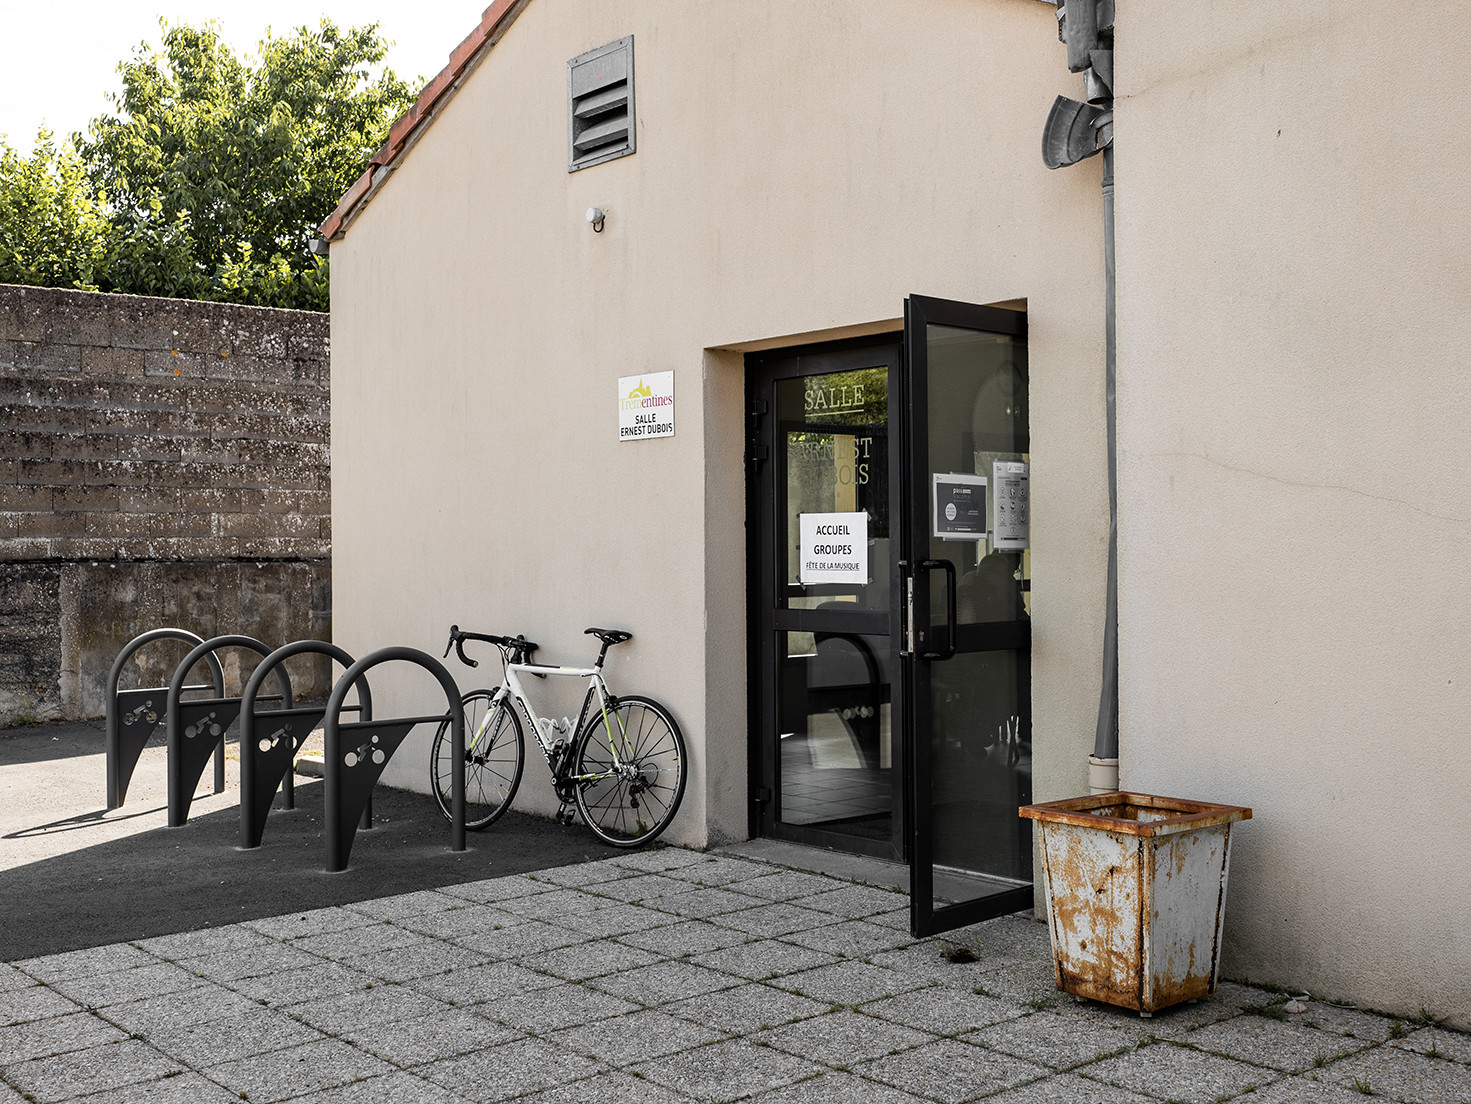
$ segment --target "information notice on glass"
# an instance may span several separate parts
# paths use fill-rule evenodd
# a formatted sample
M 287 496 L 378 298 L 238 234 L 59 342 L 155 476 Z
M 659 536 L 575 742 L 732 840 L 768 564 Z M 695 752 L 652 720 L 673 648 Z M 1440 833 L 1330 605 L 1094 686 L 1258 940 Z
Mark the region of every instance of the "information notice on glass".
M 675 432 L 674 419 L 674 374 L 672 370 L 625 377 L 618 379 L 618 401 L 619 440 L 634 441 L 674 436 Z
M 1027 550 L 1029 543 L 1029 477 L 1028 464 L 1020 461 L 998 461 L 993 461 L 993 546 L 996 551 L 1016 552 Z
M 940 539 L 980 541 L 985 539 L 987 528 L 987 477 L 966 473 L 933 473 L 933 536 Z
M 830 583 L 867 584 L 869 580 L 868 514 L 861 511 L 836 513 L 799 513 L 799 582 L 804 585 Z

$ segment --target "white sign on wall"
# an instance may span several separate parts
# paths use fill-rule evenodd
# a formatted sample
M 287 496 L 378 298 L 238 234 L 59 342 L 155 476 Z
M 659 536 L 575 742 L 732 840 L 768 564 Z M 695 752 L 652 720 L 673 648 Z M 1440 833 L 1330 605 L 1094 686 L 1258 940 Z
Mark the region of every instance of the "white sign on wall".
M 619 439 L 625 441 L 669 437 L 675 435 L 674 414 L 674 371 L 665 371 L 622 377 L 618 381 L 618 405 Z
M 868 516 L 865 511 L 836 513 L 803 513 L 799 515 L 799 581 L 802 585 L 829 583 L 850 583 L 865 584 L 869 583 Z
M 1027 549 L 1029 542 L 1029 479 L 1028 464 L 1024 462 L 998 460 L 993 462 L 993 548 L 997 551 L 1021 551 Z

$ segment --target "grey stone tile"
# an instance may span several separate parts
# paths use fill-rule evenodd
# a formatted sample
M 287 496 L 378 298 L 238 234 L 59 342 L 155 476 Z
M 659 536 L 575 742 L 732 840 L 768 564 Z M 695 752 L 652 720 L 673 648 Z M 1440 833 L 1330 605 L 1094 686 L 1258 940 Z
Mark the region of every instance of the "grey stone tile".
M 657 874 L 636 874 L 623 869 L 624 877 L 618 880 L 599 883 L 590 887 L 590 891 L 600 896 L 631 903 L 641 902 L 646 903 L 654 901 L 661 897 L 690 891 L 690 883 Z
M 870 923 L 864 920 L 852 920 L 792 933 L 785 937 L 790 941 L 815 949 L 848 957 L 865 958 L 912 943 L 907 931 Z
M 142 1033 L 155 1048 L 185 1064 L 198 1068 L 250 1057 L 321 1040 L 321 1033 L 281 1012 L 256 1007 L 242 1015 L 175 1028 L 146 1029 Z
M 503 877 L 468 883 L 440 887 L 440 892 L 482 904 L 506 901 L 525 896 L 553 891 L 555 886 L 537 881 L 526 875 L 510 875 Z
M 1029 1083 L 987 1098 L 987 1104 L 1076 1104 L 1157 1104 L 1157 1098 L 1142 1095 L 1127 1089 L 1094 1081 L 1072 1074 L 1065 1073 Z
M 860 919 L 889 911 L 904 903 L 905 897 L 890 891 L 864 885 L 842 885 L 833 889 L 832 885 L 822 892 L 790 901 L 795 905 L 852 919 Z
M 1051 947 L 1050 932 L 1047 924 L 1038 922 L 1028 914 L 1012 914 L 949 932 L 935 941 L 942 945 L 964 945 L 976 955 L 977 959 L 990 964 L 1042 961 L 1051 962 Z
M 463 898 L 431 889 L 351 903 L 345 906 L 348 910 L 381 920 L 391 920 L 398 921 L 414 917 L 420 917 L 464 906 Z
M 502 1044 L 523 1037 L 522 1033 L 468 1010 L 452 1009 L 427 1016 L 351 1027 L 340 1032 L 340 1036 L 378 1057 L 402 1067 L 411 1067 L 449 1058 Z
M 1266 1066 L 1288 1073 L 1301 1073 L 1371 1045 L 1368 1041 L 1321 1031 L 1294 1021 L 1280 1021 L 1256 1015 L 1246 1014 L 1193 1031 L 1181 1040 L 1193 1047 Z
M 907 1025 L 941 1036 L 961 1035 L 971 1031 L 1029 1014 L 1031 1010 L 1025 1006 L 942 986 L 932 986 L 863 1004 L 859 1008 L 864 1013 Z
M 30 1021 L 74 1013 L 80 1010 L 78 1004 L 50 987 L 34 984 L 28 987 L 0 990 L 0 1025 L 11 1026 Z
M 661 1011 L 713 1027 L 734 1035 L 743 1035 L 800 1019 L 823 1014 L 830 1010 L 830 1004 L 797 995 L 759 983 L 745 985 L 689 998 L 665 1005 Z
M 535 1038 L 515 1041 L 417 1068 L 420 1076 L 482 1104 L 487 1104 L 535 1091 L 564 1085 L 605 1071 L 597 1062 L 546 1039 Z
M 560 979 L 533 971 L 514 963 L 490 963 L 410 980 L 405 986 L 452 1005 L 469 1006 L 500 998 L 528 993 L 562 984 Z
M 1058 990 L 1054 970 L 1050 963 L 1033 962 L 1003 965 L 982 973 L 975 985 L 1000 998 L 1028 1002 L 1037 1007 L 1054 1008 L 1063 1003 L 1072 1001 L 1071 996 Z
M 527 993 L 507 995 L 476 1006 L 478 1012 L 508 1026 L 530 1034 L 543 1034 L 563 1028 L 636 1011 L 639 1006 L 633 1002 L 578 984 L 564 984 Z
M 289 969 L 263 976 L 240 979 L 230 983 L 231 987 L 246 996 L 274 1007 L 296 1004 L 305 1000 L 331 996 L 364 988 L 375 980 L 366 975 L 341 964 L 314 960 L 316 964 L 296 969 Z
M 1377 1043 L 1387 1042 L 1391 1037 L 1396 1022 L 1393 1018 L 1324 1002 L 1310 1001 L 1306 1013 L 1292 1017 L 1293 1021 L 1334 1034 L 1347 1035 Z
M 773 868 L 768 864 L 726 856 L 705 856 L 703 861 L 686 865 L 670 873 L 673 877 L 707 886 L 726 886 L 755 878 L 772 872 Z
M 243 926 L 276 939 L 289 940 L 341 930 L 363 925 L 363 915 L 359 912 L 339 906 L 333 906 L 310 911 L 293 913 L 241 922 Z
M 872 964 L 891 968 L 916 979 L 917 984 L 940 983 L 968 991 L 983 985 L 983 978 L 987 969 L 995 969 L 995 963 L 988 966 L 978 963 L 952 963 L 943 956 L 945 948 L 932 941 L 911 941 L 896 944 L 888 949 L 877 950 L 866 956 Z
M 593 980 L 589 985 L 605 992 L 647 1006 L 655 1006 L 692 996 L 738 985 L 739 981 L 730 975 L 698 966 L 686 961 L 662 962 Z
M 155 964 L 160 961 L 157 957 L 131 944 L 120 943 L 18 961 L 14 965 L 36 979 L 49 983 L 64 979 L 81 977 L 134 967 Z
M 1193 1104 L 1211 1104 L 1220 1098 L 1243 1093 L 1253 1086 L 1260 1087 L 1281 1079 L 1281 1074 L 1264 1068 L 1166 1043 L 1159 1043 L 1092 1064 L 1081 1071 L 1086 1077 L 1147 1093 L 1157 1092 L 1159 1086 L 1166 1086 L 1169 1098 Z
M 28 1093 L 39 1102 L 53 1101 L 135 1084 L 179 1071 L 178 1064 L 144 1043 L 136 1040 L 124 1040 L 85 1050 L 5 1065 L 5 1078 L 23 1093 Z
M 881 1019 L 867 1016 L 846 1009 L 774 1028 L 752 1036 L 751 1040 L 826 1065 L 846 1069 L 858 1062 L 894 1053 L 936 1041 L 932 1035 Z
M 243 1015 L 260 1009 L 257 1002 L 223 986 L 205 982 L 191 989 L 109 1007 L 105 1017 L 126 1031 L 149 1033 L 180 1029 L 194 1024 Z
M 396 1071 L 391 1073 L 354 1082 L 313 1094 L 310 1104 L 469 1104 L 468 1098 L 437 1085 L 428 1082 L 411 1072 Z
M 549 1037 L 569 1049 L 584 1053 L 608 1066 L 621 1067 L 708 1044 L 724 1038 L 724 1033 L 710 1027 L 654 1010 L 640 1010 L 635 1012 L 569 1028 L 553 1033 Z
M 23 1104 L 25 1098 L 17 1091 L 2 1081 L 0 1081 L 0 1104 Z
M 954 1104 L 1048 1076 L 1052 1071 L 1025 1061 L 954 1040 L 944 1040 L 893 1055 L 887 1055 L 856 1066 L 851 1072 L 948 1104 Z
M 368 921 L 365 917 L 358 926 L 293 940 L 292 946 L 296 949 L 320 956 L 329 960 L 342 961 L 384 950 L 402 947 L 424 942 L 426 937 L 416 932 L 392 924 Z
M 93 1047 L 125 1038 L 125 1033 L 89 1013 L 82 1012 L 0 1028 L 0 1066 L 25 1060 Z
M 283 971 L 308 969 L 324 963 L 323 959 L 285 944 L 273 942 L 269 945 L 242 950 L 234 950 L 188 959 L 181 967 L 200 977 L 213 981 L 231 983 L 239 980 Z
M 1471 1099 L 1471 1066 L 1446 1059 L 1437 1059 L 1392 1046 L 1385 1046 L 1355 1055 L 1320 1070 L 1320 1077 L 1325 1081 L 1389 1096 L 1402 1101 L 1413 1101 L 1417 1104 L 1462 1104 Z
M 876 914 L 866 918 L 866 922 L 908 933 L 910 929 L 910 912 L 907 906 Z
M 525 955 L 535 954 L 583 941 L 586 937 L 562 927 L 538 921 L 530 921 L 497 931 L 485 932 L 455 938 L 456 944 L 478 953 L 487 959 L 502 960 L 519 958 Z
M 36 979 L 8 963 L 0 962 L 0 992 L 4 992 L 14 989 L 28 987 L 36 984 Z
M 501 902 L 496 906 L 507 912 L 534 920 L 557 922 L 576 915 L 585 914 L 606 907 L 613 907 L 617 902 L 572 888 L 549 886 L 544 893 L 513 898 Z
M 153 964 L 88 976 L 63 979 L 52 983 L 56 990 L 85 1007 L 101 1007 L 173 993 L 196 987 L 199 981 L 193 974 L 171 963 L 157 962 Z
M 449 909 L 402 918 L 394 921 L 401 927 L 428 937 L 455 940 L 468 936 L 500 930 L 527 922 L 526 918 L 513 915 L 493 906 L 476 904 L 457 899 L 457 906 Z
M 472 951 L 460 944 L 431 939 L 423 939 L 411 944 L 344 959 L 341 964 L 373 977 L 396 982 L 442 973 L 447 969 L 454 970 L 484 964 L 489 957 Z
M 1240 1098 L 1244 1104 L 1322 1104 L 1363 1104 L 1367 1097 L 1358 1090 L 1317 1079 L 1322 1074 L 1311 1074 L 1297 1077 L 1289 1077 L 1259 1089 L 1247 1096 Z
M 1009 1020 L 966 1034 L 963 1040 L 1059 1070 L 1065 1070 L 1132 1047 L 1140 1041 L 1139 1034 L 1114 1027 L 1091 1023 L 1046 1012 L 1040 1012 Z
M 653 953 L 609 939 L 598 939 L 561 948 L 528 959 L 539 970 L 567 980 L 580 981 L 616 972 L 634 969 L 661 961 L 661 957 Z
M 604 900 L 605 907 L 590 911 L 578 911 L 556 918 L 555 922 L 584 935 L 597 937 L 616 936 L 669 925 L 678 922 L 678 918 L 667 913 L 632 904 L 614 903 Z
M 655 899 L 649 905 L 669 914 L 692 919 L 707 919 L 731 912 L 759 906 L 764 903 L 761 899 L 717 887 L 692 888 L 683 893 L 671 894 Z
M 714 923 L 764 938 L 773 938 L 820 929 L 832 923 L 831 915 L 785 903 L 763 903 L 754 908 L 720 914 L 711 918 Z
M 822 1071 L 824 1067 L 773 1048 L 757 1046 L 743 1040 L 729 1040 L 659 1058 L 634 1066 L 632 1070 L 659 1084 L 699 1100 L 721 1104 L 747 1096 L 764 1089 L 782 1086 L 811 1076 Z
M 536 871 L 532 876 L 536 880 L 566 887 L 585 887 L 631 877 L 628 870 L 611 860 L 601 860 Z
M 1465 1064 L 1471 1064 L 1471 1034 L 1433 1027 L 1412 1031 L 1407 1037 L 1392 1041 L 1395 1047 L 1429 1055 L 1433 1057 L 1442 1057 Z
M 654 847 L 618 856 L 609 861 L 614 865 L 634 871 L 648 873 L 667 872 L 704 862 L 707 857 L 703 854 L 685 849 L 672 847 Z
M 1215 1002 L 1235 1009 L 1260 1008 L 1283 1003 L 1289 999 L 1287 994 L 1236 982 L 1220 981 L 1210 999 Z
M 308 1000 L 285 1009 L 294 1017 L 329 1034 L 343 1034 L 346 1030 L 452 1011 L 451 1005 L 403 985 L 384 984 L 331 997 Z
M 145 1083 L 86 1095 L 75 1099 L 75 1104 L 135 1104 L 144 1099 L 150 1104 L 239 1104 L 238 1094 L 231 1093 L 197 1073 L 182 1072 L 174 1076 L 166 1075 Z M 17 1093 L 15 1100 L 23 1099 Z M 0 1094 L 0 1101 L 7 1099 Z
M 212 1080 L 258 1104 L 264 1104 L 330 1088 L 357 1080 L 391 1072 L 392 1066 L 342 1041 L 326 1039 L 209 1067 L 201 1071 Z
M 647 1080 L 635 1078 L 620 1072 L 609 1072 L 594 1075 L 569 1086 L 550 1089 L 519 1098 L 518 1104 L 567 1104 L 570 1098 L 578 1104 L 688 1104 L 688 1098 Z
M 837 884 L 829 877 L 797 871 L 776 868 L 772 872 L 741 882 L 740 891 L 771 901 L 790 901 L 832 891 Z
M 688 920 L 645 932 L 628 933 L 617 938 L 619 942 L 644 949 L 667 958 L 683 957 L 746 943 L 749 938 L 745 933 L 717 926 L 702 920 Z
M 752 1104 L 917 1104 L 925 1099 L 911 1095 L 891 1086 L 859 1078 L 844 1072 L 829 1071 L 812 1078 L 756 1095 L 747 1099 Z
M 251 949 L 271 943 L 273 938 L 242 924 L 231 924 L 222 927 L 201 929 L 151 938 L 137 941 L 137 946 L 161 958 L 172 961 L 185 961 L 197 957 Z
M 861 962 L 841 962 L 836 964 L 778 978 L 771 983 L 775 986 L 820 1000 L 847 1005 L 855 1005 L 906 992 L 927 985 L 924 979 L 908 977 L 898 971 Z
M 770 939 L 750 942 L 694 956 L 688 960 L 697 965 L 722 971 L 744 979 L 760 980 L 831 964 L 839 960 L 835 956 L 779 940 Z

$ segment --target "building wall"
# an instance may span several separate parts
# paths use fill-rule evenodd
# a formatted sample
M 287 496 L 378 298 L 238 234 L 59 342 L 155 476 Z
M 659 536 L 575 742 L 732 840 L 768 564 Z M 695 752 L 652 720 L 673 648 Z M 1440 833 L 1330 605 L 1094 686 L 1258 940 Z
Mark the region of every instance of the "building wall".
M 1232 862 L 1224 971 L 1413 1015 L 1422 1007 L 1471 1027 L 1471 878 L 1467 877 L 1471 620 L 1471 484 L 1464 473 L 1471 450 L 1471 224 L 1464 216 L 1471 153 L 1448 135 L 1471 104 L 1463 77 L 1471 30 L 1448 0 L 1406 6 L 1273 4 L 1223 0 L 1206 7 L 1149 1 L 1119 5 L 1117 87 L 1122 775 L 1126 787 L 1252 805 Z
M 636 633 L 609 661 L 615 683 L 668 699 L 692 740 L 691 784 L 672 838 L 695 845 L 747 832 L 743 352 L 896 327 L 911 292 L 985 303 L 1025 300 L 1031 327 L 1036 785 L 1039 798 L 1075 794 L 1084 784 L 1097 695 L 1107 523 L 1102 417 L 1102 263 L 1098 164 L 1049 174 L 1039 160 L 1041 126 L 1055 94 L 1081 92 L 1063 66 L 1051 7 L 1019 0 L 761 0 L 712 8 L 676 0 L 533 0 L 333 249 L 334 586 L 338 641 L 353 652 L 392 642 L 441 651 L 449 624 L 531 636 L 559 661 L 592 656 L 583 627 L 610 623 Z M 566 172 L 566 61 L 629 33 L 635 36 L 638 153 L 573 175 Z M 619 375 L 674 369 L 678 433 L 672 440 L 618 442 L 614 385 Z M 419 713 L 435 695 L 418 671 L 385 672 L 374 698 Z M 390 781 L 424 787 L 427 748 L 407 747 L 389 766 Z M 541 763 L 531 763 L 519 804 L 549 809 Z M 607 211 L 606 231 L 594 235 L 583 216 L 592 205 Z M 496 678 L 494 665 L 455 674 L 467 684 Z
M 172 624 L 201 634 L 246 633 L 274 646 L 331 632 L 327 316 L 308 312 L 0 285 L 0 725 L 12 720 L 95 717 L 105 712 L 104 685 L 115 656 L 133 636 Z M 329 672 L 302 666 L 298 691 L 324 693 Z

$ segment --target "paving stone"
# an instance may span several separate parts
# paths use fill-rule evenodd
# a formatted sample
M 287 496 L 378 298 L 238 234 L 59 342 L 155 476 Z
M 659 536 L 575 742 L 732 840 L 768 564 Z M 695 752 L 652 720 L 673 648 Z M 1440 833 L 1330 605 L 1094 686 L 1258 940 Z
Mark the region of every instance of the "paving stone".
M 1031 1010 L 1027 1006 L 940 986 L 932 986 L 859 1005 L 860 1011 L 868 1015 L 878 1016 L 893 1022 L 904 1024 L 941 1036 L 961 1035 L 971 1031 L 1029 1014 Z
M 96 1047 L 52 1057 L 38 1058 L 5 1066 L 5 1077 L 15 1087 L 40 1102 L 60 1100 L 80 1095 L 132 1085 L 179 1071 L 177 1063 L 141 1041 L 123 1040 Z
M 371 923 L 364 919 L 355 927 L 301 938 L 293 941 L 293 948 L 336 961 L 342 961 L 379 951 L 407 946 L 424 942 L 426 937 L 416 932 L 388 923 Z
M 460 944 L 431 939 L 423 939 L 415 943 L 343 959 L 342 964 L 372 977 L 395 982 L 442 973 L 447 969 L 467 968 L 488 962 L 488 957 L 472 951 Z
M 199 957 L 249 949 L 273 943 L 271 937 L 242 924 L 231 924 L 222 927 L 201 929 L 136 941 L 137 946 L 163 959 L 182 962 Z
M 910 909 L 906 906 L 866 917 L 866 922 L 908 933 L 910 929 Z
M 666 895 L 649 902 L 650 906 L 667 913 L 692 919 L 707 919 L 727 913 L 761 906 L 764 902 L 760 899 L 722 888 L 691 888 L 683 893 Z
M 864 920 L 852 920 L 792 933 L 784 937 L 789 941 L 829 953 L 857 958 L 866 958 L 881 952 L 912 943 L 908 931 L 869 923 Z
M 534 964 L 538 970 L 569 980 L 581 981 L 607 974 L 634 969 L 662 961 L 659 955 L 607 939 L 599 939 L 557 949 L 535 957 Z
M 1051 939 L 1048 924 L 1037 922 L 1029 913 L 1008 915 L 948 932 L 938 942 L 966 946 L 974 952 L 978 959 L 992 964 L 1043 961 L 1051 962 Z
M 316 964 L 296 969 L 289 969 L 261 976 L 240 979 L 230 983 L 231 987 L 246 996 L 274 1007 L 297 1004 L 302 1001 L 336 995 L 364 988 L 375 979 L 341 964 L 314 960 Z
M 730 975 L 698 966 L 686 961 L 667 961 L 596 979 L 588 984 L 596 989 L 650 1007 L 692 996 L 738 985 L 739 981 Z
M 289 1048 L 321 1040 L 322 1033 L 284 1013 L 256 1006 L 242 1015 L 171 1029 L 147 1029 L 139 1033 L 155 1048 L 190 1066 L 198 1068 Z
M 996 1024 L 965 1035 L 963 1040 L 1059 1070 L 1065 1070 L 1129 1048 L 1140 1042 L 1137 1034 L 1114 1027 L 1092 1024 L 1046 1012 L 1039 1012 Z
M 745 943 L 750 939 L 745 933 L 714 925 L 702 920 L 686 920 L 665 927 L 643 932 L 629 933 L 618 937 L 619 942 L 640 948 L 668 958 L 684 957 Z
M 469 1104 L 468 1098 L 437 1085 L 432 1084 L 410 1072 L 396 1071 L 384 1075 L 365 1079 L 313 1094 L 310 1104 Z
M 0 962 L 0 992 L 6 992 L 14 989 L 32 986 L 36 984 L 36 979 L 8 963 Z
M 636 1011 L 639 1006 L 628 1000 L 578 984 L 563 984 L 526 993 L 510 994 L 477 1006 L 479 1013 L 528 1034 L 543 1034 L 563 1028 Z
M 605 1071 L 597 1062 L 546 1039 L 535 1038 L 516 1041 L 417 1068 L 418 1075 L 481 1104 L 487 1104 L 535 1091 L 564 1085 Z
M 256 1001 L 223 986 L 205 982 L 190 989 L 109 1007 L 106 1012 L 107 1019 L 126 1031 L 151 1034 L 184 1028 L 202 1022 L 240 1016 L 260 1009 Z
M 123 1039 L 126 1034 L 89 1013 L 79 1013 L 33 1021 L 12 1026 L 0 1027 L 0 1067 L 20 1061 L 88 1048 Z
M 831 1066 L 847 1069 L 855 1063 L 936 1041 L 932 1035 L 884 1020 L 867 1016 L 846 1009 L 767 1030 L 751 1037 L 752 1041 Z
M 829 877 L 792 870 L 776 869 L 771 873 L 763 874 L 741 882 L 739 891 L 771 901 L 790 901 L 831 891 L 835 888 L 835 882 Z
M 191 973 L 171 963 L 156 962 L 152 964 L 89 976 L 63 979 L 51 983 L 55 989 L 84 1007 L 98 1008 L 191 989 L 198 985 L 198 979 Z
M 1054 970 L 1050 963 L 1032 962 L 1003 965 L 980 974 L 975 985 L 1000 998 L 1029 1002 L 1038 1007 L 1052 1008 L 1073 998 L 1057 989 Z
M 832 923 L 831 915 L 785 903 L 765 903 L 753 908 L 719 914 L 711 918 L 714 923 L 764 938 L 778 937 L 820 929 Z
M 632 1067 L 633 1071 L 659 1084 L 701 1101 L 723 1104 L 765 1089 L 792 1083 L 821 1072 L 824 1067 L 773 1048 L 757 1046 L 743 1040 L 729 1040 L 655 1059 Z
M 376 919 L 397 921 L 463 907 L 465 902 L 461 898 L 432 889 L 407 893 L 347 904 L 344 908 Z
M 347 1030 L 450 1011 L 453 1006 L 403 985 L 385 984 L 369 989 L 360 989 L 333 997 L 312 999 L 289 1007 L 286 1011 L 297 1019 L 329 1034 L 340 1034 Z
M 11 1026 L 30 1021 L 74 1013 L 80 1010 L 79 1005 L 49 986 L 33 984 L 28 987 L 5 990 L 0 990 L 0 1025 Z
M 670 876 L 706 886 L 725 886 L 762 876 L 773 871 L 769 865 L 737 858 L 722 856 L 706 856 L 703 861 L 686 865 L 670 872 Z
M 724 1033 L 710 1027 L 654 1010 L 640 1010 L 635 1012 L 565 1029 L 551 1034 L 550 1038 L 569 1049 L 584 1053 L 608 1066 L 621 1067 L 712 1043 L 725 1037 Z
M 638 872 L 668 872 L 705 861 L 705 856 L 699 853 L 676 847 L 656 847 L 633 852 L 609 860 L 613 865 Z
M 514 915 L 494 906 L 475 904 L 459 899 L 453 899 L 458 902 L 454 908 L 402 918 L 394 921 L 401 927 L 428 937 L 455 940 L 468 936 L 500 930 L 528 922 L 526 918 Z
M 326 1039 L 284 1049 L 274 1050 L 252 1057 L 209 1067 L 201 1071 L 211 1079 L 257 1104 L 264 1104 L 322 1090 L 391 1071 L 390 1065 L 344 1042 L 334 1039 Z
M 1074 1074 L 1065 1073 L 1029 1083 L 987 1098 L 987 1104 L 1157 1104 L 1157 1099 L 1120 1087 L 1089 1080 Z M 1255 1104 L 1255 1096 L 1248 1098 Z
M 131 944 L 120 943 L 51 955 L 17 962 L 13 964 L 35 979 L 49 983 L 64 979 L 82 977 L 140 966 L 157 964 L 160 960 L 155 956 Z
M 338 1033 L 340 1037 L 385 1060 L 402 1067 L 410 1067 L 457 1056 L 525 1037 L 522 1033 L 469 1010 L 450 1009 L 422 1017 L 349 1027 Z
M 440 892 L 481 904 L 507 901 L 534 894 L 540 894 L 553 891 L 556 887 L 550 884 L 538 882 L 526 875 L 512 875 L 503 877 L 468 883 L 440 887 Z
M 627 869 L 607 860 L 558 867 L 537 871 L 532 876 L 535 880 L 567 887 L 595 887 L 603 883 L 632 877 Z
M 898 971 L 860 962 L 842 962 L 774 979 L 772 985 L 819 1000 L 846 1005 L 856 1005 L 906 992 L 926 985 L 925 980 L 907 977 Z
M 811 1078 L 747 1098 L 750 1104 L 914 1104 L 925 1099 L 911 1095 L 891 1086 L 859 1078 L 844 1072 L 829 1071 Z
M 1297 1077 L 1289 1077 L 1259 1089 L 1247 1096 L 1239 1098 L 1244 1104 L 1321 1104 L 1364 1104 L 1367 1096 L 1355 1089 L 1329 1083 L 1325 1080 L 1315 1080 L 1313 1074 Z
M 850 919 L 859 919 L 892 910 L 905 898 L 890 891 L 862 885 L 844 885 L 836 888 L 828 887 L 825 891 L 809 896 L 790 901 L 797 906 L 843 916 Z
M 275 917 L 256 919 L 242 922 L 245 927 L 279 940 L 292 940 L 304 937 L 348 929 L 362 925 L 362 913 L 340 906 L 333 906 L 304 912 L 291 913 Z
M 663 1006 L 661 1011 L 713 1027 L 734 1035 L 743 1035 L 800 1019 L 823 1014 L 830 1010 L 830 1004 L 797 995 L 759 983 L 754 983 L 683 999 Z
M 543 893 L 512 898 L 499 903 L 497 907 L 507 912 L 534 920 L 553 921 L 564 920 L 578 913 L 592 912 L 605 907 L 613 907 L 616 902 L 574 889 L 548 885 Z
M 1394 1040 L 1391 1045 L 1399 1048 L 1446 1058 L 1460 1063 L 1471 1064 L 1471 1034 L 1432 1027 L 1414 1031 L 1405 1038 Z
M 718 970 L 745 979 L 760 980 L 831 964 L 839 960 L 835 956 L 779 940 L 769 939 L 750 942 L 693 956 L 688 961 L 700 966 Z
M 1250 1008 L 1261 1008 L 1284 1003 L 1289 999 L 1287 994 L 1236 982 L 1221 981 L 1209 999 L 1217 1003 L 1240 1010 Z
M 649 903 L 661 897 L 690 891 L 690 883 L 658 874 L 637 874 L 622 869 L 623 877 L 618 880 L 599 883 L 590 887 L 590 891 L 600 896 L 631 903 L 638 902 Z
M 1330 1065 L 1319 1072 L 1322 1080 L 1364 1090 L 1419 1104 L 1464 1104 L 1471 1099 L 1471 1066 L 1447 1059 L 1437 1059 L 1393 1046 L 1384 1046 L 1357 1054 Z
M 1295 1022 L 1334 1034 L 1347 1035 L 1377 1043 L 1386 1042 L 1391 1038 L 1396 1020 L 1392 1018 L 1324 1002 L 1310 1001 L 1306 1013 L 1291 1017 L 1291 1022 Z
M 231 983 L 243 979 L 292 970 L 304 970 L 323 964 L 324 960 L 286 944 L 274 942 L 269 945 L 242 950 L 234 950 L 185 960 L 181 967 L 198 976 L 213 981 Z
M 1193 1104 L 1210 1104 L 1221 1098 L 1246 1092 L 1252 1086 L 1261 1087 L 1281 1079 L 1281 1074 L 1264 1068 L 1166 1043 L 1157 1043 L 1117 1057 L 1105 1059 L 1080 1070 L 1086 1077 L 1148 1093 L 1164 1091 L 1169 1098 Z
M 688 1104 L 688 1098 L 647 1080 L 635 1078 L 620 1072 L 609 1072 L 594 1075 L 565 1087 L 550 1089 L 519 1098 L 518 1104 L 566 1104 L 570 1098 L 578 1104 Z
M 135 1104 L 144 1099 L 150 1104 L 239 1104 L 238 1094 L 230 1092 L 208 1080 L 198 1073 L 182 1072 L 177 1075 L 168 1075 L 143 1083 L 91 1094 L 74 1099 L 74 1104 Z M 1 1093 L 0 1102 L 8 1099 Z M 23 1099 L 17 1094 L 14 1100 L 19 1101 Z
M 1246 1014 L 1192 1032 L 1181 1040 L 1192 1047 L 1266 1066 L 1288 1073 L 1301 1073 L 1371 1045 L 1365 1040 L 1333 1034 L 1300 1024 L 1297 1019 L 1282 1021 Z
M 1052 1072 L 1044 1067 L 955 1040 L 943 1040 L 894 1055 L 887 1055 L 855 1066 L 851 1072 L 862 1077 L 876 1080 L 945 1104 L 954 1104 L 1047 1076 Z
M 636 905 L 608 902 L 604 901 L 605 907 L 590 911 L 574 910 L 571 914 L 556 918 L 555 922 L 586 936 L 614 936 L 647 930 L 676 923 L 677 918 L 667 913 Z
M 485 932 L 455 938 L 454 942 L 491 960 L 508 960 L 536 954 L 583 941 L 584 937 L 563 927 L 536 921 L 529 921 L 497 931 Z
M 514 963 L 491 963 L 452 970 L 411 980 L 403 985 L 454 1006 L 469 1006 L 512 995 L 517 995 L 562 984 L 560 979 L 533 971 Z

